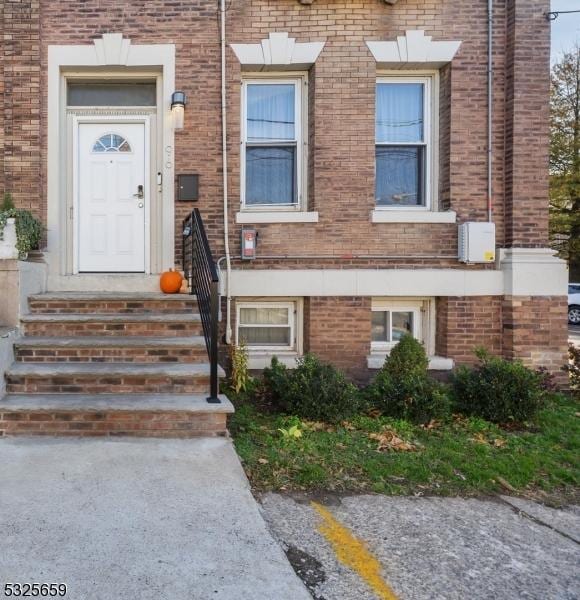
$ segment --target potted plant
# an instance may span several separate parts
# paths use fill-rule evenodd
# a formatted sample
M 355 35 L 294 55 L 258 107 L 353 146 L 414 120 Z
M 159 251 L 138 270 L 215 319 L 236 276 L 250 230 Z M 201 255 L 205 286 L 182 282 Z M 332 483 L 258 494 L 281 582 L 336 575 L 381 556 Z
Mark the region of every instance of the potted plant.
M 42 224 L 38 219 L 34 217 L 30 211 L 16 208 L 9 193 L 5 193 L 3 202 L 0 208 L 0 240 L 3 240 L 4 229 L 7 224 L 14 224 L 16 231 L 16 246 L 18 253 L 18 258 L 25 260 L 31 250 L 38 250 L 40 242 L 42 238 L 43 228 Z

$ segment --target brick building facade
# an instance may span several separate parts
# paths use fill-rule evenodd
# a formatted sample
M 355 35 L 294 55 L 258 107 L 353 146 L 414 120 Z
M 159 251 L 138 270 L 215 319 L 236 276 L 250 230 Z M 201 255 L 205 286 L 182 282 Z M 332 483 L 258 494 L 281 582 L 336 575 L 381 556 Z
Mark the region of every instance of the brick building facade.
M 252 367 L 261 368 L 275 353 L 292 365 L 296 355 L 311 350 L 363 381 L 380 364 L 401 333 L 408 330 L 423 341 L 437 370 L 472 361 L 475 346 L 557 372 L 566 357 L 565 267 L 547 249 L 549 41 L 548 0 L 496 0 L 492 20 L 492 105 L 488 106 L 488 0 L 399 0 L 395 4 L 377 0 L 232 0 L 225 14 L 225 65 L 229 249 L 232 269 L 227 277 L 225 259 L 221 87 L 220 11 L 218 1 L 6 0 L 0 4 L 3 39 L 0 75 L 0 191 L 10 192 L 18 206 L 29 209 L 47 224 L 48 290 L 155 290 L 159 272 L 181 262 L 181 222 L 194 206 L 201 210 L 213 254 L 221 267 L 223 299 L 222 330 L 231 344 L 243 337 L 249 344 Z M 142 179 L 144 219 L 119 213 L 116 223 L 92 209 L 105 168 L 97 165 L 97 141 L 118 134 L 121 153 L 123 137 L 131 143 L 129 170 L 103 185 L 128 185 Z M 491 200 L 496 239 L 480 263 L 458 261 L 458 224 L 488 221 L 488 116 L 491 109 Z M 199 200 L 177 202 L 177 175 L 199 175 Z M 170 99 L 176 89 L 187 93 L 183 129 L 176 129 Z M 256 259 L 241 260 L 241 229 L 257 231 Z

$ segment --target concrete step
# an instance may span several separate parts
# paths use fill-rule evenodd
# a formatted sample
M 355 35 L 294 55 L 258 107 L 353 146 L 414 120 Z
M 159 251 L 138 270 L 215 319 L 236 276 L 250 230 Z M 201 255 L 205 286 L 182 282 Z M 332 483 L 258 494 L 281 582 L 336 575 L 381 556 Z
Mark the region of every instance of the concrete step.
M 208 404 L 205 394 L 97 394 L 9 394 L 0 400 L 0 435 L 45 435 L 106 436 L 183 437 L 227 435 L 226 424 L 227 415 L 235 411 L 226 396 L 220 395 L 220 404 Z
M 204 336 L 172 337 L 130 336 L 45 337 L 33 336 L 18 339 L 14 344 L 16 362 L 30 363 L 77 362 L 162 363 L 172 362 L 191 363 L 208 362 Z
M 196 297 L 188 294 L 175 294 L 124 292 L 52 292 L 28 296 L 29 309 L 31 314 L 135 314 L 160 313 L 190 313 L 197 310 Z
M 194 336 L 203 334 L 199 313 L 179 314 L 76 314 L 33 314 L 21 316 L 21 322 L 26 336 L 59 337 L 82 336 L 160 336 L 175 337 Z
M 53 362 L 48 364 L 15 362 L 5 374 L 8 393 L 82 393 L 86 394 L 163 393 L 204 393 L 209 387 L 209 377 L 210 367 L 208 363 L 194 364 L 170 364 L 74 363 Z

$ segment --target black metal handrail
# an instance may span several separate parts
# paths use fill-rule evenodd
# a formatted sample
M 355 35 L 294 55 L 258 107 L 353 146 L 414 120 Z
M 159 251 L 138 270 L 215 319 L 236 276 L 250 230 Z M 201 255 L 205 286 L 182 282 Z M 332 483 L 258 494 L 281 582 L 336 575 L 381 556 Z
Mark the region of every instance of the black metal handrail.
M 196 295 L 205 341 L 210 363 L 210 396 L 206 399 L 210 403 L 219 403 L 218 358 L 219 283 L 219 279 L 216 265 L 213 259 L 200 213 L 198 209 L 194 209 L 183 222 L 182 239 L 182 264 L 185 277 L 188 282 L 190 293 Z

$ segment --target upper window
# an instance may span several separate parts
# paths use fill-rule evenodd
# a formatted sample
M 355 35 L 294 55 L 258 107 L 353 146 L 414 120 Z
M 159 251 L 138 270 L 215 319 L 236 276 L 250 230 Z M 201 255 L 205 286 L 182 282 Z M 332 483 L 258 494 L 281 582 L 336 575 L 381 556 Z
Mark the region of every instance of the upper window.
M 302 127 L 301 112 L 301 80 L 291 79 L 274 80 L 264 79 L 243 82 L 242 191 L 242 204 L 247 207 L 298 207 L 301 200 L 300 187 L 302 183 L 301 171 L 303 162 L 301 151 Z
M 431 88 L 429 77 L 418 78 L 393 77 L 378 79 L 376 91 L 376 125 L 375 129 L 376 145 L 376 174 L 375 195 L 377 207 L 429 207 L 429 169 L 431 150 L 431 138 L 429 112 Z
M 251 349 L 276 350 L 291 350 L 295 348 L 295 303 L 256 303 L 238 304 L 237 333 L 238 343 L 242 341 Z
M 131 152 L 131 148 L 128 142 L 125 138 L 117 134 L 109 133 L 100 137 L 94 144 L 92 148 L 92 152 Z

